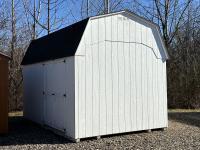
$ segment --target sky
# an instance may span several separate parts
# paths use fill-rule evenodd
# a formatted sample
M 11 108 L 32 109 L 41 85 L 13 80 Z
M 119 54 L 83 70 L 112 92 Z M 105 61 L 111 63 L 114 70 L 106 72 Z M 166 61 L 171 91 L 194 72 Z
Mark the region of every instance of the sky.
M 86 12 L 86 6 L 87 0 L 51 0 L 51 2 L 53 2 L 57 1 L 57 6 L 55 10 L 54 4 L 51 4 L 51 13 L 52 19 L 51 17 L 52 32 L 67 26 L 74 23 L 87 17 Z M 30 14 L 30 13 L 25 11 L 24 8 L 23 2 L 27 2 L 27 6 L 30 12 L 33 12 L 33 4 L 34 0 L 15 0 L 16 5 L 16 12 L 18 20 L 18 26 L 22 26 L 22 28 L 24 24 L 27 24 L 27 20 L 31 23 L 33 22 L 33 18 Z M 122 1 L 120 0 L 110 0 L 111 11 L 117 11 L 125 9 L 129 9 L 133 10 L 133 1 L 135 0 L 123 0 L 123 5 L 118 5 L 116 8 L 115 6 L 117 2 Z M 102 12 L 103 2 L 105 0 L 89 0 L 90 4 L 89 5 L 89 16 L 97 15 L 97 11 L 100 7 Z M 46 27 L 47 21 L 47 0 L 36 0 L 36 5 L 38 5 L 38 1 L 42 2 L 39 20 L 40 23 L 45 25 Z M 47 31 L 43 30 L 42 29 L 39 25 L 38 26 L 37 24 L 39 37 L 44 35 L 47 34 Z M 138 2 L 147 5 L 147 6 L 151 4 L 151 0 L 138 0 Z M 199 4 L 200 0 L 194 0 Z M 25 16 L 26 12 L 28 15 L 28 17 Z M 7 4 L 8 7 L 10 7 L 10 4 Z M 180 0 L 183 2 L 186 0 Z M 136 12 L 137 14 L 140 12 Z
M 51 23 L 52 27 L 51 28 L 51 32 L 53 32 L 83 19 L 87 17 L 86 12 L 86 5 L 87 0 L 50 0 L 52 3 L 56 1 L 57 1 L 57 6 L 55 10 L 54 4 L 51 4 Z M 33 8 L 34 0 L 14 0 L 15 2 L 15 6 L 16 26 L 18 34 L 18 36 L 25 36 L 21 38 L 16 38 L 18 39 L 27 40 L 28 43 L 31 36 L 30 31 L 32 31 L 33 20 Z M 9 36 L 10 38 L 12 34 L 11 25 L 11 0 L 0 0 L 0 14 L 4 14 L 4 18 L 8 19 L 6 29 L 0 31 L 0 38 L 2 34 L 5 38 L 9 39 Z M 39 23 L 45 26 L 47 26 L 47 0 L 36 0 L 36 7 L 38 11 L 39 1 L 41 1 L 41 6 L 39 18 Z M 93 16 L 97 14 L 97 10 L 101 7 L 101 12 L 103 8 L 103 1 L 105 0 L 89 0 L 90 3 L 89 8 L 89 16 Z M 47 31 L 43 29 L 40 25 L 37 24 L 37 37 L 39 37 L 43 36 L 47 34 Z M 124 8 L 128 8 L 130 6 L 129 3 L 134 0 L 123 0 L 125 6 L 123 6 Z M 111 5 L 115 6 L 113 5 L 118 1 L 122 1 L 120 0 L 110 0 Z M 117 10 L 123 10 L 122 6 L 120 4 L 120 7 L 118 7 L 114 8 L 115 12 Z M 28 33 L 29 37 L 28 38 L 26 33 Z M 2 44 L 5 45 L 10 45 L 8 44 Z M 9 40 L 5 40 L 5 41 L 9 41 Z M 25 34 L 22 33 L 25 32 Z
M 63 2 L 59 4 L 56 11 L 57 11 L 57 15 L 56 15 L 58 21 L 61 20 L 63 20 L 57 24 L 60 29 L 60 23 L 62 24 L 61 27 L 63 27 L 71 24 L 87 17 L 87 13 L 86 8 L 87 0 L 58 0 L 59 3 L 59 1 Z M 97 14 L 97 11 L 95 11 L 100 9 L 102 12 L 103 5 L 103 1 L 105 0 L 89 0 L 89 16 L 93 16 Z M 130 7 L 130 3 L 134 0 L 123 0 L 123 7 L 122 5 L 118 5 L 118 7 L 110 8 L 114 10 L 111 11 L 123 10 L 122 9 Z M 47 5 L 43 4 L 43 8 L 41 12 L 41 20 L 44 24 L 45 23 L 47 16 Z M 110 6 L 115 6 L 120 0 L 110 0 Z M 52 10 L 52 16 L 56 16 L 54 15 L 54 10 Z M 147 1 L 145 0 L 139 0 L 142 1 Z M 31 3 L 33 9 L 33 2 L 32 4 Z M 57 28 L 58 27 L 55 27 L 55 31 Z M 41 0 L 44 1 L 48 1 L 46 0 Z M 51 0 L 53 1 L 55 0 Z M 53 18 L 52 20 L 54 20 Z

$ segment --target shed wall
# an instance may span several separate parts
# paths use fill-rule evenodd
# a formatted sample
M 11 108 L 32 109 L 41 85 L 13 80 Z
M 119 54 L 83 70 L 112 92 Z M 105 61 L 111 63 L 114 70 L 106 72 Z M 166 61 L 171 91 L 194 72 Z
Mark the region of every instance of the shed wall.
M 167 127 L 167 107 L 166 62 L 159 43 L 157 31 L 149 25 L 134 18 L 131 18 L 120 14 L 111 16 L 90 20 L 86 29 L 79 47 L 76 54 L 75 61 L 75 110 L 76 114 L 75 118 L 76 132 L 75 138 L 79 138 L 133 131 L 150 129 Z
M 0 55 L 0 134 L 3 134 L 8 132 L 8 58 L 5 57 Z
M 74 57 L 70 57 L 61 59 L 40 63 L 26 66 L 25 65 L 23 69 L 24 83 L 24 114 L 26 118 L 36 122 L 43 125 L 46 125 L 59 130 L 65 132 L 67 136 L 74 138 L 75 136 L 75 106 L 74 101 L 75 103 L 74 97 L 75 93 L 74 89 L 75 85 L 74 76 L 75 78 L 74 71 Z

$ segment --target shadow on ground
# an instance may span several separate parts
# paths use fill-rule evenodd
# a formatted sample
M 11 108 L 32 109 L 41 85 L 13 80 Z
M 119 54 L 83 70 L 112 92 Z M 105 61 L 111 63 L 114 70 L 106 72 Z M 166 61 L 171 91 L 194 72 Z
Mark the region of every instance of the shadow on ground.
M 23 117 L 19 116 L 17 117 L 9 117 L 9 133 L 6 135 L 1 135 L 0 138 L 0 146 L 18 145 L 33 144 L 62 144 L 71 143 L 71 142 L 64 138 L 53 133 L 53 132 L 46 130 L 40 126 L 27 120 L 23 119 Z
M 196 126 L 196 127 L 200 127 L 200 112 L 170 112 L 169 115 L 169 120 L 171 120 L 182 123 L 189 125 Z
M 59 136 L 48 130 L 46 130 L 40 126 L 32 122 L 28 121 L 19 116 L 16 117 L 10 117 L 9 120 L 9 127 L 10 129 L 8 134 L 3 136 L 0 136 L 0 146 L 20 145 L 35 144 L 63 144 L 72 143 L 72 142 L 60 136 Z M 200 127 L 200 112 L 170 112 L 169 115 L 169 120 L 170 120 L 198 127 Z M 135 132 L 133 133 L 137 134 L 139 133 Z

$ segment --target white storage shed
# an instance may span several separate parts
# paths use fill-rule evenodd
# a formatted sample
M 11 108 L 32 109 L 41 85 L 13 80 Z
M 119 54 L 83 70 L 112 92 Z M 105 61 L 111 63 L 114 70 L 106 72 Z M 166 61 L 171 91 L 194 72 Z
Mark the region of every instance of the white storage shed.
M 164 128 L 168 126 L 167 107 L 167 90 L 166 61 L 168 57 L 167 51 L 164 45 L 158 26 L 128 11 L 123 11 L 92 17 L 81 21 L 48 35 L 32 41 L 28 49 L 22 62 L 24 82 L 24 114 L 25 118 L 61 131 L 65 136 L 78 141 L 81 138 L 91 137 L 143 130 L 147 130 L 159 128 Z

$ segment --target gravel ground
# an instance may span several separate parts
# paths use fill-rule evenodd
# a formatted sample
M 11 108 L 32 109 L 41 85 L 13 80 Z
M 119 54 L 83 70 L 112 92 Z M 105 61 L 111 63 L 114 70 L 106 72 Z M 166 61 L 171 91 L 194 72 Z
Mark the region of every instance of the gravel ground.
M 159 149 L 167 149 L 165 150 L 173 149 L 177 150 L 188 149 L 200 150 L 200 112 L 169 112 L 169 128 L 165 131 L 161 131 L 157 130 L 150 133 L 140 132 L 121 135 L 113 136 L 108 136 L 98 140 L 94 139 L 83 140 L 79 143 L 73 143 L 61 137 L 56 135 L 49 131 L 45 130 L 39 126 L 24 120 L 19 116 L 10 118 L 10 133 L 6 136 L 0 136 L 0 149 L 18 150 L 27 149 L 44 149 L 49 150 L 60 149 L 97 149 L 136 149 L 140 150 Z

